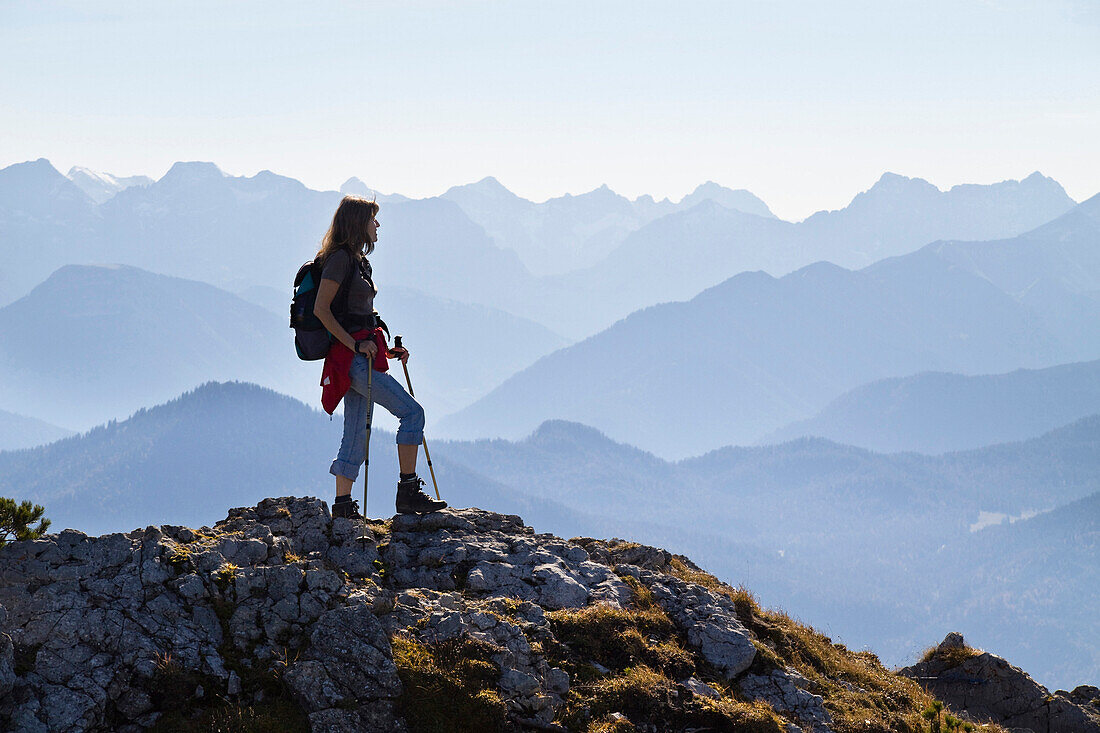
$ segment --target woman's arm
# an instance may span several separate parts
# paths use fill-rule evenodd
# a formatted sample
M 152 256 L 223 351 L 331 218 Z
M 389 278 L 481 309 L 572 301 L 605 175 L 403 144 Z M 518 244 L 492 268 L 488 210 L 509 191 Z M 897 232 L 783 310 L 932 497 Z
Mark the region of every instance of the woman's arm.
M 314 313 L 330 333 L 351 350 L 355 352 L 355 339 L 340 325 L 331 312 L 331 304 L 337 293 L 340 286 L 338 281 L 322 278 L 319 283 L 315 302 Z M 377 348 L 372 340 L 365 346 L 372 357 Z

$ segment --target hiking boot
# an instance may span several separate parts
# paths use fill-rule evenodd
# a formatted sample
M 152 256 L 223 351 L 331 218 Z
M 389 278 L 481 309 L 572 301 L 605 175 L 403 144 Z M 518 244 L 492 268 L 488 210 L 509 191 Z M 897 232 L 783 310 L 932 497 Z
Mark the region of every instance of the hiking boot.
M 424 485 L 424 480 L 416 477 L 399 481 L 396 500 L 396 511 L 401 514 L 416 513 L 420 514 L 433 512 L 448 507 L 445 501 L 431 499 L 420 487 Z
M 331 510 L 331 514 L 334 519 L 340 517 L 351 519 L 362 519 L 358 509 L 358 502 L 350 499 L 345 501 L 337 501 L 333 503 Z

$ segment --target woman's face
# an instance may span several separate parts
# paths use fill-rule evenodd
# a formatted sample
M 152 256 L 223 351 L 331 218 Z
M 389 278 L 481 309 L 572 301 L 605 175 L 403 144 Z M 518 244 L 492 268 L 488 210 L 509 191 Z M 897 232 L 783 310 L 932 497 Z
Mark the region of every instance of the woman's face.
M 370 245 L 376 243 L 378 238 L 377 231 L 380 225 L 376 218 L 372 217 L 372 218 L 367 228 Z

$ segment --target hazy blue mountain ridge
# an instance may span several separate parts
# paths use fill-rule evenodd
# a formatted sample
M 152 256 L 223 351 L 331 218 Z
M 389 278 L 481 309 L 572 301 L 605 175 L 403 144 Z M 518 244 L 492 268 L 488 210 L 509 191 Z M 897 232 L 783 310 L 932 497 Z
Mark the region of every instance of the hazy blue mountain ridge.
M 455 202 L 499 244 L 515 250 L 529 270 L 538 275 L 555 275 L 591 266 L 600 261 L 633 231 L 655 219 L 695 205 L 703 200 L 713 200 L 728 208 L 737 209 L 765 217 L 775 218 L 765 203 L 746 190 L 732 191 L 710 181 L 701 185 L 676 204 L 665 198 L 659 202 L 646 195 L 632 201 L 614 192 L 605 185 L 581 195 L 567 194 L 538 203 L 521 198 L 504 187 L 494 178 L 488 177 L 478 182 L 450 188 L 441 197 Z
M 254 284 L 289 283 L 301 262 L 313 257 L 340 197 L 336 192 L 314 192 L 295 180 L 264 171 L 249 178 L 227 176 L 212 163 L 177 163 L 160 179 L 148 187 L 124 189 L 102 205 L 103 226 L 99 232 L 99 261 L 120 262 L 153 271 L 202 281 L 231 290 Z
M 856 272 L 821 262 L 777 279 L 761 272 L 737 275 L 685 302 L 663 304 L 638 311 L 603 332 L 542 359 L 466 409 L 447 418 L 440 426 L 448 435 L 520 437 L 547 419 L 566 419 L 592 425 L 619 439 L 667 457 L 692 455 L 726 444 L 748 443 L 788 423 L 811 416 L 841 394 L 869 381 L 931 370 L 984 374 L 1096 359 L 1100 352 L 1100 301 L 1051 282 L 1045 297 L 1016 298 L 985 277 L 937 255 L 936 247 L 926 247 L 916 253 L 887 259 Z M 1006 264 L 1015 255 L 1024 265 L 1044 256 L 1051 238 L 1066 241 L 1069 231 L 1081 230 L 1079 241 L 1100 241 L 1093 218 L 1075 214 L 1033 232 L 1004 248 Z M 1070 258 L 1075 250 L 1054 249 L 1055 256 Z
M 1080 418 L 1100 412 L 1100 360 L 1082 363 L 1061 365 L 1039 370 L 1018 370 L 1004 374 L 972 376 L 935 372 L 875 381 L 843 394 L 809 420 L 798 421 L 762 438 L 760 442 L 776 443 L 808 435 L 882 451 L 916 451 L 933 454 L 1031 438 Z
M 388 260 L 378 279 L 465 302 L 497 308 L 538 322 L 573 339 L 594 333 L 637 309 L 658 302 L 686 298 L 742 270 L 763 269 L 778 275 L 823 258 L 842 263 L 868 229 L 891 244 L 882 253 L 911 250 L 936 238 L 953 238 L 976 231 L 1003 237 L 1006 222 L 1042 223 L 1072 204 L 1056 184 L 1033 176 L 1022 182 L 973 187 L 970 207 L 960 216 L 943 207 L 922 210 L 915 218 L 925 229 L 893 237 L 886 214 L 831 212 L 823 220 L 839 217 L 837 226 L 779 223 L 752 194 L 704 184 L 677 204 L 641 197 L 632 202 L 604 187 L 580 196 L 564 196 L 536 205 L 487 182 L 453 189 L 446 195 L 461 199 L 471 214 L 438 198 L 412 201 L 397 194 L 385 196 L 379 256 Z M 171 275 L 197 279 L 234 291 L 286 281 L 299 263 L 314 253 L 341 194 L 309 190 L 294 180 L 265 171 L 251 177 L 227 176 L 211 163 L 177 163 L 158 182 L 124 189 L 98 206 L 44 160 L 6 168 L 1 178 L 15 183 L 0 187 L 0 211 L 11 209 L 11 216 L 0 217 L 0 256 L 13 257 L 32 249 L 39 257 L 20 279 L 0 282 L 0 304 L 11 302 L 62 264 L 120 262 Z M 602 264 L 564 276 L 534 277 L 518 256 L 534 240 L 555 268 L 571 269 L 569 251 L 597 259 L 622 236 L 626 237 Z M 904 210 L 909 204 L 903 191 L 883 211 Z M 4 190 L 37 191 L 30 203 L 22 193 L 6 201 Z M 41 177 L 48 172 L 53 188 L 22 181 Z M 368 193 L 362 182 L 350 181 L 344 186 Z M 724 207 L 735 206 L 764 215 L 743 214 Z M 81 202 L 74 213 L 71 205 L 74 193 Z M 1005 187 L 1016 192 L 1007 198 L 998 192 Z M 33 211 L 49 211 L 49 217 L 35 217 Z
M 0 305 L 6 304 L 26 293 L 59 266 L 68 262 L 85 260 L 94 248 L 94 242 L 89 240 L 89 234 L 99 227 L 99 215 L 94 201 L 44 159 L 0 168 L 0 257 L 9 264 L 0 269 Z
M 943 239 L 972 240 L 990 240 L 1006 238 L 1031 230 L 1068 212 L 1076 204 L 1056 181 L 1035 172 L 1019 181 L 1009 180 L 989 185 L 961 184 L 942 191 L 924 180 L 887 172 L 868 190 L 856 195 L 848 206 L 841 210 L 817 212 L 802 223 L 830 249 L 840 248 L 847 251 L 847 258 L 823 257 L 843 265 L 862 266 L 885 257 L 904 253 L 922 244 Z
M 845 209 L 817 213 L 799 224 L 763 218 L 706 201 L 654 221 L 629 234 L 620 245 L 592 268 L 562 276 L 554 282 L 578 292 L 606 293 L 605 312 L 614 320 L 652 303 L 686 299 L 742 271 L 762 270 L 779 277 L 817 261 L 827 261 L 848 268 L 861 268 L 884 258 L 908 253 L 940 239 L 999 239 L 1031 230 L 1069 211 L 1075 205 L 1057 182 L 1034 173 L 1022 181 L 1007 181 L 989 186 L 957 186 L 944 193 L 928 182 L 887 173 L 869 190 L 857 195 Z
M 1006 291 L 1025 298 L 1038 282 L 1056 283 L 1071 293 L 1093 295 L 1100 289 L 1100 248 L 1096 245 L 1100 234 L 1100 193 L 1076 206 L 1064 215 L 1032 230 L 1012 238 L 986 242 L 967 242 L 949 241 L 932 243 L 926 247 L 927 253 L 982 276 Z
M 44 422 L 35 418 L 0 410 L 0 451 L 28 448 L 44 445 L 74 434 L 71 430 Z
M 148 404 L 160 403 L 210 379 L 247 379 L 294 394 L 306 395 L 320 389 L 309 387 L 319 379 L 319 370 L 295 373 L 290 330 L 282 320 L 263 309 L 204 283 L 158 275 L 128 266 L 63 266 L 26 296 L 0 310 L 0 407 L 80 430 L 113 418 L 121 418 Z

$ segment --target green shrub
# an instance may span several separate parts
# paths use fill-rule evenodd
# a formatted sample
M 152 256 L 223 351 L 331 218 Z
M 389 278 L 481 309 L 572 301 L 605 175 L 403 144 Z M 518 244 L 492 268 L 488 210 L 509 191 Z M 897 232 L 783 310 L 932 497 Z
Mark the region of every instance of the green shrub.
M 12 499 L 0 496 L 0 548 L 12 540 L 19 541 L 36 539 L 45 534 L 51 524 L 50 520 L 43 517 L 45 511 L 44 507 L 34 504 L 29 500 L 18 503 Z M 37 522 L 37 527 L 30 526 Z

